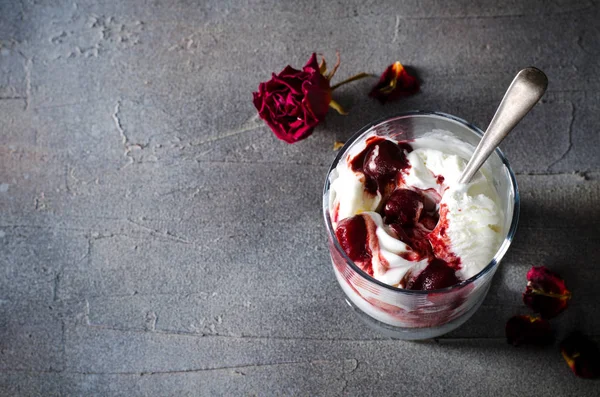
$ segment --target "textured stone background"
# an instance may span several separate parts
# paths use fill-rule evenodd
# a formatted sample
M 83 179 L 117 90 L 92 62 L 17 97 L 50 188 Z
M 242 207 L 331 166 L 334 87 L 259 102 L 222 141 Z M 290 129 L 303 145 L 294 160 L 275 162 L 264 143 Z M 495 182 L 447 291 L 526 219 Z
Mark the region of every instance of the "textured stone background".
M 590 0 L 522 1 L 264 1 L 68 1 L 0 0 L 0 395 L 162 395 L 467 395 L 597 395 L 599 384 L 574 378 L 555 346 L 544 349 L 512 348 L 504 340 L 504 323 L 511 315 L 526 312 L 520 297 L 528 267 L 542 263 L 561 273 L 574 293 L 571 308 L 554 322 L 559 339 L 576 327 L 599 340 L 600 174 L 600 4 Z M 485 127 L 516 71 L 532 64 L 547 72 L 551 84 L 544 99 L 502 145 L 517 174 L 522 194 L 522 216 L 518 234 L 480 311 L 460 329 L 436 341 L 418 343 L 389 340 L 366 328 L 348 309 L 330 268 L 321 216 L 321 189 L 327 168 L 334 156 L 332 141 L 346 139 L 366 122 L 407 109 L 431 109 L 452 113 Z M 334 59 L 336 49 L 343 55 L 338 80 L 360 71 L 379 73 L 396 59 L 417 69 L 423 83 L 420 95 L 384 107 L 365 96 L 373 81 L 361 81 L 336 91 L 336 98 L 351 112 L 346 118 L 332 112 L 311 138 L 291 146 L 277 140 L 257 117 L 250 94 L 263 81 L 288 63 L 300 67 L 314 50 Z

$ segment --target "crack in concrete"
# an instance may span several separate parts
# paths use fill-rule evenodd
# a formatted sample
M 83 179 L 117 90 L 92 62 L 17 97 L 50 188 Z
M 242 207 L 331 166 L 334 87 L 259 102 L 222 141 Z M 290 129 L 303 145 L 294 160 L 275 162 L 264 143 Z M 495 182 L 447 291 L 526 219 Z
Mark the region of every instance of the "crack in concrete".
M 93 325 L 91 325 L 89 317 L 90 313 L 90 305 L 88 299 L 84 299 L 83 307 L 82 311 L 75 314 L 73 319 L 75 324 L 75 327 L 79 326 L 88 327 L 93 327 Z M 79 300 L 78 303 L 80 302 Z
M 122 146 L 123 144 L 125 150 L 124 155 L 128 160 L 127 164 L 120 168 L 120 170 L 136 162 L 131 154 L 132 150 L 137 149 L 143 150 L 148 147 L 149 143 L 132 143 L 126 132 L 121 120 L 119 114 L 121 110 L 121 100 L 117 100 L 114 110 L 112 114 L 112 118 L 116 128 L 119 133 L 121 140 Z
M 313 164 L 298 162 L 288 162 L 266 161 L 241 161 L 219 160 L 207 160 L 195 159 L 194 162 L 201 164 L 219 164 L 234 165 L 239 166 L 240 164 L 259 165 L 274 165 L 283 166 L 306 167 L 316 167 L 321 168 L 330 166 L 330 164 Z
M 86 236 L 87 238 L 87 248 L 86 252 L 78 261 L 78 263 L 80 263 L 84 261 L 87 257 L 91 265 L 91 260 L 92 244 L 92 240 L 95 239 L 91 236 Z
M 523 172 L 515 173 L 516 176 L 529 176 L 550 177 L 565 176 L 576 177 L 577 179 L 590 180 L 595 180 L 600 179 L 600 170 L 576 170 L 569 172 L 538 172 L 534 171 L 530 172 Z
M 133 157 L 129 156 L 131 149 L 129 146 L 129 139 L 126 134 L 123 128 L 119 115 L 120 110 L 121 102 L 122 101 L 118 100 L 115 106 L 114 111 L 112 115 L 113 120 L 121 139 L 121 142 L 125 149 L 124 156 L 128 158 L 128 163 L 120 168 L 124 168 L 129 165 L 133 163 Z
M 65 320 L 61 320 L 61 343 L 62 347 L 61 351 L 62 351 L 63 358 L 62 362 L 63 370 L 64 372 L 64 367 L 66 366 L 67 348 L 66 324 Z
M 0 96 L 0 100 L 25 100 L 26 102 L 26 98 L 22 96 Z
M 399 32 L 400 28 L 400 24 L 401 20 L 400 15 L 396 15 L 395 18 L 395 22 L 394 33 L 392 41 L 392 43 L 396 43 L 398 40 Z
M 521 18 L 532 18 L 543 17 L 562 16 L 562 15 L 588 11 L 596 6 L 591 0 L 587 6 L 578 8 L 576 7 L 569 9 L 562 5 L 557 6 L 561 11 L 552 11 L 545 13 L 519 13 L 499 15 L 444 15 L 422 16 L 402 16 L 401 19 L 413 21 L 430 20 L 436 20 L 479 19 L 485 20 L 488 19 L 494 20 L 498 19 Z
M 119 116 L 121 102 L 119 99 L 116 104 L 114 109 L 114 113 L 112 115 L 113 120 L 118 131 L 120 135 L 122 143 L 126 147 L 128 142 L 128 138 L 126 135 L 121 123 Z
M 587 32 L 584 32 L 584 35 L 579 35 L 577 38 L 576 43 L 577 46 L 584 54 L 593 56 L 597 55 L 597 51 L 596 53 L 592 51 L 591 51 L 584 46 L 584 36 Z
M 86 232 L 89 230 L 82 228 L 74 228 L 55 226 L 32 225 L 22 224 L 2 224 L 0 227 L 7 228 L 14 228 L 12 229 L 21 228 L 27 228 L 39 230 L 43 230 L 45 229 L 49 230 L 64 231 Z
M 16 52 L 23 60 L 23 69 L 25 73 L 25 96 L 0 97 L 0 99 L 5 99 L 9 100 L 14 99 L 19 99 L 24 101 L 24 111 L 28 110 L 30 105 L 32 93 L 31 74 L 33 63 L 33 59 L 25 55 L 25 53 L 17 49 Z
M 110 375 L 133 376 L 145 376 L 160 375 L 181 374 L 220 371 L 238 371 L 246 369 L 298 365 L 315 365 L 336 363 L 340 363 L 344 364 L 348 361 L 357 360 L 353 359 L 338 359 L 332 360 L 321 359 L 317 360 L 309 360 L 287 361 L 238 365 L 196 368 L 177 370 L 155 371 L 125 371 L 121 372 L 101 371 L 78 371 L 56 370 L 40 370 L 16 369 L 1 369 L 0 373 L 9 373 L 13 372 L 38 374 L 43 373 L 70 374 L 75 375 Z
M 82 102 L 66 103 L 60 104 L 44 105 L 40 105 L 33 108 L 33 110 L 41 110 L 54 109 L 66 107 L 85 105 L 89 105 L 97 102 L 93 101 L 89 101 L 87 102 Z
M 165 193 L 160 194 L 159 197 L 174 195 L 179 193 L 183 193 L 187 195 L 191 198 L 193 198 L 197 196 L 202 191 L 200 190 L 204 188 L 204 185 L 203 185 L 195 187 L 174 189 L 169 191 Z
M 238 335 L 219 333 L 208 333 L 184 331 L 154 329 L 150 331 L 144 327 L 132 328 L 122 328 L 96 323 L 89 323 L 89 303 L 86 298 L 87 318 L 88 323 L 84 324 L 88 328 L 106 331 L 110 331 L 123 333 L 144 334 L 151 332 L 164 337 L 186 337 L 208 339 L 213 338 L 220 338 L 228 340 L 244 340 L 267 341 L 302 341 L 325 342 L 342 342 L 369 343 L 386 342 L 390 340 L 384 337 L 360 339 L 361 338 L 327 337 L 291 336 L 274 336 Z M 435 339 L 435 343 L 446 342 L 478 341 L 501 342 L 505 342 L 505 336 L 467 336 L 463 337 L 457 336 L 455 337 L 443 337 Z M 597 338 L 597 335 L 592 335 L 591 338 Z
M 28 110 L 30 105 L 31 99 L 32 84 L 31 83 L 31 71 L 33 63 L 33 59 L 31 58 L 27 58 L 27 59 L 24 66 L 25 72 L 25 80 L 26 84 L 25 91 L 25 103 L 24 110 Z
M 45 192 L 41 192 L 40 194 L 34 197 L 34 209 L 37 211 L 42 211 L 47 209 L 46 199 L 45 194 Z
M 71 174 L 74 178 L 73 173 L 74 169 L 71 169 L 69 165 L 67 164 L 65 167 L 64 180 L 66 192 L 69 194 L 74 195 L 73 191 L 72 191 L 69 180 L 69 176 L 70 172 Z
M 557 160 L 554 161 L 547 166 L 547 172 L 554 166 L 566 158 L 567 155 L 569 154 L 573 147 L 573 127 L 576 113 L 575 106 L 572 102 L 571 104 L 571 109 L 570 122 L 568 128 L 568 144 L 566 149 Z
M 151 235 L 155 237 L 165 236 L 169 240 L 185 244 L 194 244 L 186 238 L 177 235 L 167 230 L 162 231 L 160 230 L 150 228 L 140 223 L 136 222 L 129 218 L 126 218 L 127 222 L 142 229 L 146 231 Z
M 358 367 L 359 363 L 357 359 L 353 358 L 349 359 L 345 359 L 342 364 L 341 378 L 338 378 L 343 384 L 340 394 L 345 395 L 349 382 L 348 376 L 354 373 Z
M 63 269 L 60 269 L 57 273 L 54 279 L 53 288 L 53 301 L 55 301 L 55 302 L 59 300 L 58 293 L 60 282 L 60 280 Z
M 139 239 L 140 237 L 136 231 L 131 231 L 133 234 L 114 232 L 101 233 L 97 232 L 93 232 L 88 229 L 82 228 L 71 228 L 56 226 L 52 226 L 17 224 L 0 224 L 0 227 L 16 229 L 18 228 L 53 231 L 74 232 L 78 232 L 82 233 L 90 240 L 94 240 L 95 241 L 107 238 L 118 237 L 126 237 L 134 239 Z M 136 222 L 129 218 L 125 221 L 147 232 L 153 237 L 165 242 L 174 242 L 193 245 L 195 242 L 167 230 L 161 231 L 162 230 L 153 229 Z M 88 251 L 80 260 L 81 261 L 89 256 L 89 248 Z
M 156 331 L 156 325 L 158 318 L 157 314 L 153 311 L 148 311 L 146 314 L 145 323 L 145 327 L 146 331 L 152 332 Z

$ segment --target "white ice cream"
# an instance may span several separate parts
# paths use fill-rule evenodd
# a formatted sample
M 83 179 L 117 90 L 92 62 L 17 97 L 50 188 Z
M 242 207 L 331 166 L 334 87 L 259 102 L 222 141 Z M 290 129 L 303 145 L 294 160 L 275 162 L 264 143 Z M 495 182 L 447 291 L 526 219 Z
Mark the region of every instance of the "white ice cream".
M 381 195 L 373 196 L 365 191 L 365 180 L 364 175 L 354 172 L 350 167 L 346 161 L 341 161 L 330 176 L 331 183 L 330 198 L 330 209 L 333 203 L 338 206 L 334 222 L 350 217 L 363 212 L 374 211 L 378 208 L 381 200 Z M 335 200 L 336 196 L 340 199 Z
M 461 262 L 457 275 L 461 279 L 467 279 L 479 273 L 491 260 L 502 243 L 504 232 L 503 214 L 498 195 L 493 185 L 490 172 L 485 168 L 477 174 L 468 185 L 460 185 L 458 181 L 474 148 L 455 138 L 433 133 L 409 143 L 414 150 L 406 156 L 411 165 L 403 175 L 404 188 L 425 190 L 432 189 L 441 196 L 440 207 L 446 207 L 447 212 L 442 211 L 440 221 L 446 225 L 446 236 L 450 239 L 449 249 Z M 334 226 L 342 219 L 366 212 L 377 225 L 376 233 L 379 244 L 379 253 L 389 266 L 374 266 L 374 278 L 396 287 L 409 269 L 422 268 L 426 265 L 426 260 L 414 263 L 399 256 L 411 249 L 404 243 L 395 238 L 376 211 L 383 205 L 381 195 L 374 196 L 365 192 L 364 175 L 353 171 L 348 162 L 365 147 L 364 143 L 350 152 L 330 175 L 331 184 L 329 206 Z M 444 177 L 442 184 L 438 183 L 438 176 Z M 446 213 L 446 221 L 442 214 Z

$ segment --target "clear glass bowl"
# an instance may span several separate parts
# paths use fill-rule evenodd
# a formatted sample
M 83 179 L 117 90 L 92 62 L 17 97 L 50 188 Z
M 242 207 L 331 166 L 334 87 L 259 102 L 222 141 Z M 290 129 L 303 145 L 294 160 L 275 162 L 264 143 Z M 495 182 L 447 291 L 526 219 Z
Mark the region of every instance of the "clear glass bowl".
M 323 208 L 325 223 L 328 232 L 329 246 L 335 276 L 347 297 L 346 301 L 367 324 L 392 337 L 411 340 L 433 338 L 454 330 L 468 320 L 482 303 L 489 289 L 492 278 L 500 262 L 510 245 L 517 228 L 519 212 L 519 197 L 516 179 L 503 153 L 497 148 L 484 165 L 491 174 L 494 185 L 499 195 L 505 216 L 505 239 L 491 261 L 481 272 L 471 278 L 451 287 L 430 291 L 420 291 L 400 289 L 378 281 L 364 272 L 346 255 L 336 238 L 329 212 L 330 173 L 354 146 L 361 143 L 370 136 L 375 135 L 401 140 L 416 139 L 434 131 L 446 133 L 469 144 L 472 153 L 484 133 L 480 129 L 459 118 L 439 112 L 413 111 L 372 123 L 364 127 L 349 140 L 339 152 L 328 171 L 324 189 Z

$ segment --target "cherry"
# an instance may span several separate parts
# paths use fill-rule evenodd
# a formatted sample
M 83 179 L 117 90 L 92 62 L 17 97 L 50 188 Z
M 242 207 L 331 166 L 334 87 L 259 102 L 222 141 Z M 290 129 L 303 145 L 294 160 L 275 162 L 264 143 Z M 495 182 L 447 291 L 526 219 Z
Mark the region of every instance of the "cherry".
M 363 169 L 366 175 L 380 182 L 386 182 L 390 180 L 400 171 L 409 166 L 409 163 L 403 150 L 396 144 L 388 140 L 382 140 L 373 144 L 364 159 Z
M 429 264 L 416 278 L 409 280 L 406 286 L 406 289 L 413 290 L 433 290 L 446 288 L 456 284 L 461 281 L 456 277 L 455 270 L 449 266 L 446 262 L 440 259 L 434 259 Z
M 406 142 L 402 142 L 398 144 L 379 136 L 372 136 L 366 140 L 366 148 L 354 157 L 350 162 L 350 166 L 354 171 L 363 173 L 365 176 L 365 190 L 371 194 L 376 194 L 378 191 L 383 193 L 400 171 L 410 167 L 409 161 L 406 157 L 405 152 L 412 152 L 412 147 Z
M 335 232 L 338 240 L 342 248 L 351 260 L 356 262 L 364 261 L 371 258 L 371 253 L 368 244 L 368 236 L 366 223 L 364 217 L 361 215 L 357 215 L 349 218 L 346 218 L 339 222 Z
M 413 225 L 417 223 L 421 215 L 424 205 L 424 197 L 417 192 L 406 189 L 396 189 L 386 202 L 383 208 L 383 213 L 387 223 L 398 223 L 402 225 Z

